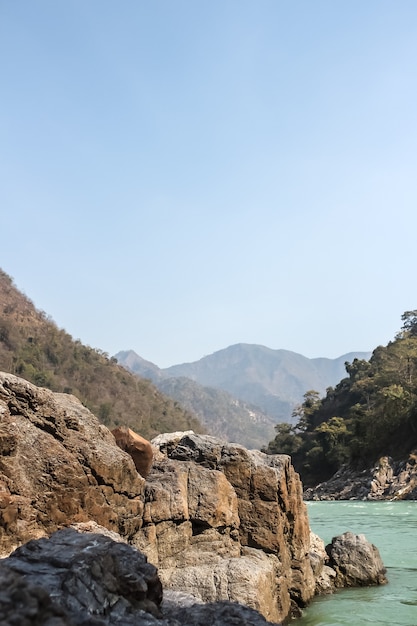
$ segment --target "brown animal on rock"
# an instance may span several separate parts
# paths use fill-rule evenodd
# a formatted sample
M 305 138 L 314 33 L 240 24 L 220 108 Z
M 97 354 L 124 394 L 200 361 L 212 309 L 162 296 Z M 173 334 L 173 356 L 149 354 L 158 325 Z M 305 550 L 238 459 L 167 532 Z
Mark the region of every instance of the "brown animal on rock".
M 150 442 L 134 432 L 126 426 L 121 426 L 111 431 L 115 438 L 117 445 L 131 456 L 138 472 L 143 478 L 146 478 L 151 468 L 153 459 L 153 450 Z

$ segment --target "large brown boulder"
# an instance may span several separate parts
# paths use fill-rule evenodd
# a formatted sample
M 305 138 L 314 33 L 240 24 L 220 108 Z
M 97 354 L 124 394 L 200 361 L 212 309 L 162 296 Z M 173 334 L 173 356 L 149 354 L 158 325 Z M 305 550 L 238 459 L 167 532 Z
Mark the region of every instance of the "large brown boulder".
M 74 396 L 54 393 L 40 388 L 10 374 L 0 373 L 0 538 L 1 554 L 6 555 L 15 548 L 31 539 L 49 535 L 56 530 L 72 523 L 93 520 L 102 526 L 126 536 L 134 535 L 142 526 L 144 481 L 137 472 L 132 459 L 117 446 L 111 433 Z
M 132 457 L 136 468 L 140 475 L 145 479 L 148 475 L 152 465 L 153 455 L 153 449 L 149 441 L 136 433 L 126 426 L 121 426 L 111 431 L 115 439 L 118 446 Z

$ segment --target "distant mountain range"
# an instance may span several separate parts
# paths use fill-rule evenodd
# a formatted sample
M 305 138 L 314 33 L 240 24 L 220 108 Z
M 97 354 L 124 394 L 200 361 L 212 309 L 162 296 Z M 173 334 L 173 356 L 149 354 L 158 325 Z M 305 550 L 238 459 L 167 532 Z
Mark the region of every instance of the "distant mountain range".
M 287 350 L 275 350 L 259 345 L 240 343 L 216 352 L 195 362 L 176 365 L 163 369 L 139 356 L 132 350 L 119 352 L 115 356 L 120 364 L 140 376 L 151 379 L 162 392 L 176 400 L 187 409 L 194 411 L 209 431 L 232 441 L 237 441 L 248 447 L 262 447 L 274 436 L 274 425 L 279 422 L 293 422 L 291 415 L 294 407 L 302 401 L 304 392 L 314 389 L 324 395 L 327 388 L 335 385 L 346 375 L 345 363 L 357 359 L 370 359 L 371 352 L 351 352 L 335 359 L 321 358 L 311 359 Z

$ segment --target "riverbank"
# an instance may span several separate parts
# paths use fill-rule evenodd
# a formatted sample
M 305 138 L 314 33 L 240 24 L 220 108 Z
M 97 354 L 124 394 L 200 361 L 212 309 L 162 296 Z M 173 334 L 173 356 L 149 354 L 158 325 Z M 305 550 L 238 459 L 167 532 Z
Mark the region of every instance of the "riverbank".
M 320 484 L 313 488 L 306 489 L 304 493 L 304 499 L 308 501 L 329 500 L 417 500 L 417 454 L 413 453 L 409 455 L 407 459 L 396 461 L 387 456 L 379 458 L 372 468 L 359 471 L 345 465 L 329 480 Z

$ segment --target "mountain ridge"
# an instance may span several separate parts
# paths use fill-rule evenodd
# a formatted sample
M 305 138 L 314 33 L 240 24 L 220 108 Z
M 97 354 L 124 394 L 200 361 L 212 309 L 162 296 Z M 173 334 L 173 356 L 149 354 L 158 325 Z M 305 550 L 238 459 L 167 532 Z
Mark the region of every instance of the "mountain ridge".
M 142 358 L 132 350 L 119 352 L 115 358 L 125 367 L 134 374 L 151 380 L 161 392 L 180 403 L 182 407 L 196 415 L 211 434 L 225 439 L 230 442 L 237 442 L 249 448 L 262 448 L 269 441 L 268 437 L 275 435 L 274 420 L 260 409 L 233 396 L 224 390 L 202 385 L 186 377 L 168 377 L 153 363 Z
M 297 404 L 301 403 L 305 392 L 313 388 L 323 395 L 328 388 L 338 383 L 345 375 L 345 362 L 357 358 L 370 358 L 371 352 L 350 352 L 333 359 L 322 357 L 310 359 L 292 351 L 282 349 L 276 350 L 257 344 L 238 343 L 205 356 L 198 361 L 160 368 L 155 364 L 142 358 L 132 350 L 118 352 L 115 356 L 120 363 L 138 375 L 148 377 L 162 390 L 198 415 L 206 427 L 230 438 L 237 427 L 240 437 L 244 422 L 248 429 L 253 422 L 250 413 L 254 412 L 260 424 L 264 423 L 264 434 L 267 438 L 274 425 L 280 422 L 295 422 L 291 412 Z M 234 402 L 242 403 L 247 414 L 240 413 L 240 427 L 230 423 L 226 428 L 219 423 L 224 415 L 215 419 L 213 412 L 207 413 L 207 404 L 210 397 L 212 403 L 218 403 L 233 421 L 237 416 L 225 409 L 224 400 L 215 395 L 215 390 L 228 394 L 229 407 Z M 259 426 L 255 445 L 265 440 Z M 186 384 L 184 380 L 189 380 L 186 396 L 184 390 Z M 250 446 L 250 436 L 243 445 Z

